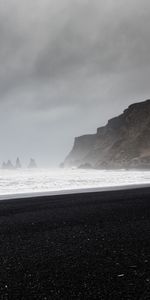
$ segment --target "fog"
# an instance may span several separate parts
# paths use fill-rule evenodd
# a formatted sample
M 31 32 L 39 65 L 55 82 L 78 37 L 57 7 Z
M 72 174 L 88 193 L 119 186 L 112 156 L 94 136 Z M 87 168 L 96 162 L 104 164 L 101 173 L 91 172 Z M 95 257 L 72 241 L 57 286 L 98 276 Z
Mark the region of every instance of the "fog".
M 40 166 L 52 166 L 57 165 L 65 158 L 72 146 L 74 137 L 86 133 L 94 133 L 97 127 L 105 124 L 108 119 L 122 112 L 129 104 L 150 98 L 150 86 L 149 82 L 150 74 L 150 37 L 149 33 L 150 23 L 150 2 L 146 0 L 107 0 L 103 1 L 99 0 L 60 0 L 35 0 L 3 0 L 0 4 L 0 39 L 1 43 L 0 52 L 0 118 L 1 122 L 0 131 L 1 144 L 0 161 L 10 159 L 14 162 L 18 155 L 25 166 L 31 157 L 34 157 Z

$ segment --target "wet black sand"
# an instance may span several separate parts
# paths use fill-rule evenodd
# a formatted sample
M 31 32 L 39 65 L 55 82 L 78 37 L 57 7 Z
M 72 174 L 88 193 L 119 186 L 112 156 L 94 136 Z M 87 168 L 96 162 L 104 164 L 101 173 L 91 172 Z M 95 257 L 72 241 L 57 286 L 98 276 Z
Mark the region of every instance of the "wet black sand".
M 71 195 L 48 196 L 26 199 L 11 200 L 0 201 L 0 299 L 36 299 L 111 299 L 150 299 L 150 188 L 140 188 L 133 190 L 90 193 Z

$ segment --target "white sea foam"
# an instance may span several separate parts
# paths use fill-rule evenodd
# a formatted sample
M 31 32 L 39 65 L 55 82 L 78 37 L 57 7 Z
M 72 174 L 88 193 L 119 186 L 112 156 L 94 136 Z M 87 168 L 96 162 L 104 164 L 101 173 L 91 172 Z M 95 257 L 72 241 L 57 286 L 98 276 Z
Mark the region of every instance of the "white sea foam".
M 73 170 L 65 169 L 39 169 L 33 170 L 25 169 L 23 170 L 13 170 L 9 171 L 5 170 L 0 170 L 0 196 L 5 195 L 33 193 L 48 192 L 67 190 L 81 189 L 94 188 L 100 188 L 120 186 L 138 184 L 150 184 L 150 171 L 128 171 L 122 170 L 116 171 L 94 170 L 85 170 L 77 169 Z

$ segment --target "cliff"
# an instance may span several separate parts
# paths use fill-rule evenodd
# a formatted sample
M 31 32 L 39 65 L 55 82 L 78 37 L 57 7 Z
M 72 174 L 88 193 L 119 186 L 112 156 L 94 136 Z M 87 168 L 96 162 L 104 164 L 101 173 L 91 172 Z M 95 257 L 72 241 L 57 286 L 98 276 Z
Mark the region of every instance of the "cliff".
M 78 167 L 83 166 L 83 167 L 88 165 L 95 168 L 106 168 L 110 169 L 117 168 L 150 168 L 150 100 L 145 100 L 147 101 L 136 103 L 131 105 L 119 116 L 109 120 L 106 126 L 98 128 L 96 134 L 90 135 L 86 135 L 76 138 L 75 139 L 74 145 L 72 150 L 65 160 L 64 162 L 64 166 L 76 166 Z

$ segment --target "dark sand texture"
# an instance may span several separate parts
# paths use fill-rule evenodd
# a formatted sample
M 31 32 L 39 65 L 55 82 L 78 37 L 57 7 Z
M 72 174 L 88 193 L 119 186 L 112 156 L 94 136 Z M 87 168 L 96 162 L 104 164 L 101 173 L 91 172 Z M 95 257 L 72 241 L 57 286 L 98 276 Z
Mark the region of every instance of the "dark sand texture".
M 28 299 L 102 299 L 150 299 L 150 188 L 133 189 L 133 190 L 90 193 L 70 195 L 49 196 L 26 199 L 10 200 L 0 201 L 0 299 L 4 300 L 9 299 L 13 300 Z

